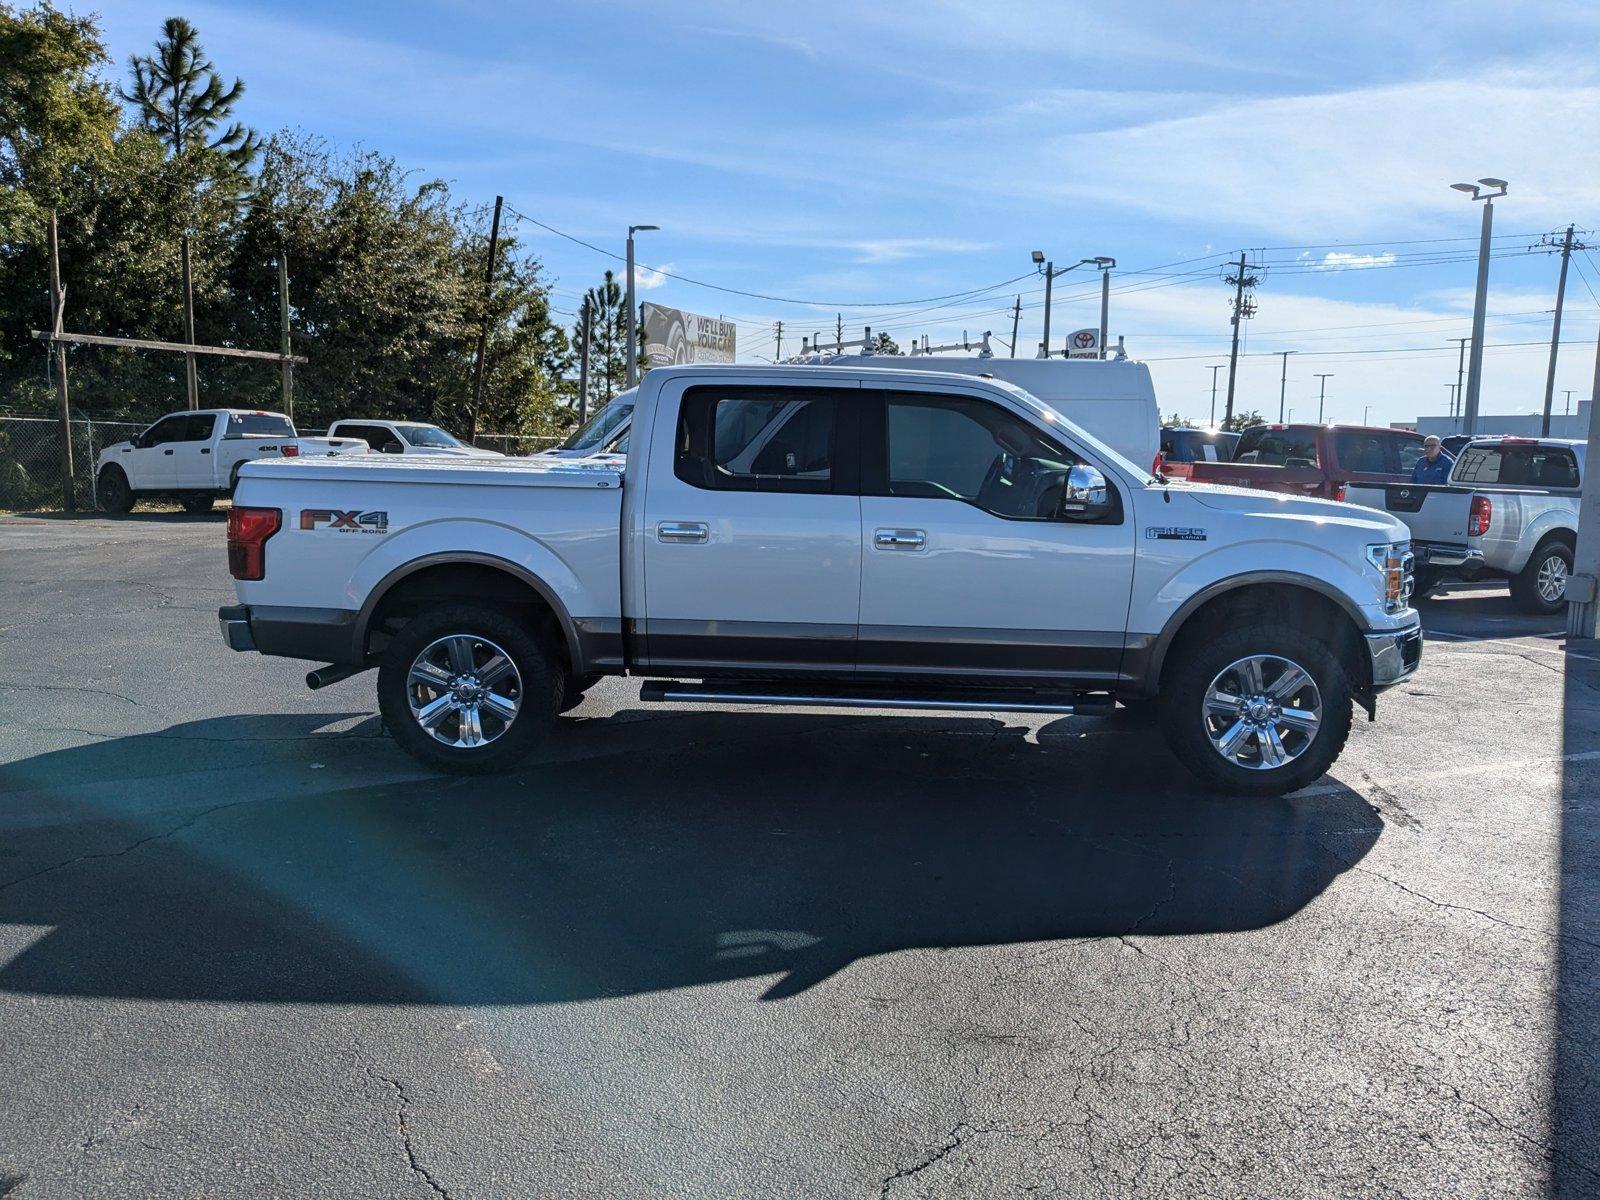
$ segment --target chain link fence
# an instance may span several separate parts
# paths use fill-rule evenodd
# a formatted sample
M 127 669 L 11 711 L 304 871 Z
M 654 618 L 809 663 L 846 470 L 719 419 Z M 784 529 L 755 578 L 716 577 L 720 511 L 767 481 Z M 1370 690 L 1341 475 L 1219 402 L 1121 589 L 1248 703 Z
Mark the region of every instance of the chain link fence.
M 0 416 L 0 510 L 58 509 L 62 502 L 62 436 L 59 418 Z M 73 420 L 71 426 L 76 505 L 82 510 L 95 507 L 94 465 L 103 448 L 132 437 L 146 427 L 143 423 Z

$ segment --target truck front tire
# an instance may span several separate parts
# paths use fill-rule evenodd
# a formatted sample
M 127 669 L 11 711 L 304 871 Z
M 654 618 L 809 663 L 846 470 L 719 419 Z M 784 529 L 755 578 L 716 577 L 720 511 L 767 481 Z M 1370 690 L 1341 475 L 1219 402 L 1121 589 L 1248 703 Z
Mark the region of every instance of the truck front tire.
M 1217 631 L 1187 639 L 1166 671 L 1159 699 L 1163 731 L 1175 756 L 1201 780 L 1226 792 L 1258 796 L 1279 796 L 1306 786 L 1326 772 L 1344 748 L 1352 720 L 1352 693 L 1348 673 L 1333 650 L 1304 631 L 1288 625 L 1257 625 Z
M 210 512 L 214 505 L 215 498 L 209 493 L 191 493 L 180 496 L 180 504 L 186 513 L 199 515 Z
M 96 495 L 99 507 L 107 513 L 125 514 L 134 507 L 135 498 L 126 476 L 121 468 L 113 464 L 102 469 L 97 482 Z
M 1573 549 L 1567 542 L 1552 540 L 1539 545 L 1522 571 L 1510 579 L 1510 589 L 1513 600 L 1523 611 L 1540 615 L 1551 615 L 1562 611 L 1566 604 L 1566 587 L 1574 559 Z
M 484 605 L 452 603 L 426 609 L 407 622 L 389 643 L 380 666 L 377 692 L 384 724 L 401 748 L 428 767 L 457 774 L 481 774 L 507 770 L 537 746 L 550 732 L 562 693 L 561 678 L 532 628 L 506 611 Z

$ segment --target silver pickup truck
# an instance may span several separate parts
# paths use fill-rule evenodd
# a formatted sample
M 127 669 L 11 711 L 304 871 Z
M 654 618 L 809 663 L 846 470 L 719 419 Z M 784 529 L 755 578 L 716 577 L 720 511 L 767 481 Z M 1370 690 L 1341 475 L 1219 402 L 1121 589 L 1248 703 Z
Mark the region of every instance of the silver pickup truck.
M 1412 533 L 1418 597 L 1449 578 L 1508 577 L 1513 600 L 1526 611 L 1547 615 L 1563 608 L 1575 544 L 1586 443 L 1577 440 L 1508 438 L 1478 439 L 1461 449 L 1448 484 L 1395 484 L 1383 488 L 1383 508 L 1407 524 Z

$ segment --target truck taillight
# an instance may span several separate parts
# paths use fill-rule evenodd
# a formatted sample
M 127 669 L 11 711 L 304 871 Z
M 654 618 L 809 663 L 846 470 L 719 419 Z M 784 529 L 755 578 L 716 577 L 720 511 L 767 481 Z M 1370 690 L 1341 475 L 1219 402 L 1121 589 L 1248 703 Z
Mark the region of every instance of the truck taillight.
M 1467 536 L 1481 536 L 1487 533 L 1492 520 L 1492 502 L 1488 496 L 1476 495 L 1471 499 L 1467 529 Z
M 281 447 L 281 454 L 285 457 L 296 457 L 299 453 L 299 448 L 297 444 L 287 444 Z
M 1157 476 L 1162 476 L 1164 469 L 1164 453 L 1158 450 L 1152 462 L 1151 473 Z
M 1333 483 L 1332 490 L 1332 497 L 1335 501 L 1342 502 L 1346 501 L 1348 492 L 1346 483 L 1342 482 Z
M 229 511 L 227 521 L 228 558 L 230 574 L 237 580 L 258 581 L 264 579 L 264 545 L 281 527 L 281 510 L 274 508 L 261 508 L 234 506 Z

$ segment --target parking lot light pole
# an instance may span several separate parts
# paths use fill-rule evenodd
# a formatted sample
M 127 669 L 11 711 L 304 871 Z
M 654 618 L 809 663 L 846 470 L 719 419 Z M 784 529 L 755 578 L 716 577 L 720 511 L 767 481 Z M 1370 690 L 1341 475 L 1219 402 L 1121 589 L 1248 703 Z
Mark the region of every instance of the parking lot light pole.
M 1043 329 L 1042 357 L 1046 358 L 1050 357 L 1050 335 L 1053 282 L 1054 278 L 1063 275 L 1080 266 L 1096 263 L 1096 259 L 1083 259 L 1073 265 L 1057 269 L 1053 267 L 1053 260 L 1046 260 L 1044 253 L 1039 250 L 1033 250 L 1030 255 L 1037 271 L 1044 276 L 1046 282 Z
M 1472 331 L 1472 340 L 1464 402 L 1462 406 L 1462 433 L 1475 435 L 1479 411 L 1487 287 L 1492 235 L 1493 199 L 1506 195 L 1509 186 L 1505 180 L 1487 177 L 1478 180 L 1476 184 L 1458 183 L 1450 185 L 1453 189 L 1468 195 L 1473 201 L 1484 201 Z
M 627 342 L 626 357 L 626 385 L 632 388 L 637 382 L 637 314 L 635 296 L 635 266 L 634 235 L 638 232 L 659 230 L 658 225 L 629 225 L 626 246 L 626 304 L 627 308 L 626 331 Z
M 1103 360 L 1107 357 L 1109 297 L 1109 281 L 1110 271 L 1116 267 L 1116 258 L 1097 255 L 1092 261 L 1102 271 L 1101 292 L 1101 306 L 1099 336 L 1099 358 Z
M 1285 423 L 1286 383 L 1287 356 L 1297 352 L 1293 350 L 1279 351 L 1282 358 L 1282 369 L 1280 379 L 1280 405 L 1279 424 Z
M 1225 368 L 1227 364 L 1215 364 L 1208 368 L 1212 371 L 1210 425 L 1215 430 L 1216 423 L 1217 373 Z
M 1321 382 L 1319 393 L 1318 425 L 1324 423 L 1324 411 L 1326 378 L 1333 377 L 1333 373 L 1319 373 L 1316 376 Z

